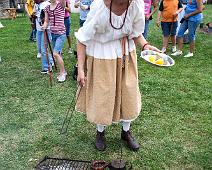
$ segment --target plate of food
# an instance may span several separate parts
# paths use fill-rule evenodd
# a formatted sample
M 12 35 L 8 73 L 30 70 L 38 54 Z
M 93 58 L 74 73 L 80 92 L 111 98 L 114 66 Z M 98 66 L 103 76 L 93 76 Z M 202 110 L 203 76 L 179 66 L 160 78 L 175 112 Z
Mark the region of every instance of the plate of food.
M 145 50 L 141 52 L 141 58 L 142 58 L 148 62 L 155 65 L 160 66 L 166 67 L 173 66 L 175 63 L 175 61 L 169 56 L 165 54 L 150 50 Z

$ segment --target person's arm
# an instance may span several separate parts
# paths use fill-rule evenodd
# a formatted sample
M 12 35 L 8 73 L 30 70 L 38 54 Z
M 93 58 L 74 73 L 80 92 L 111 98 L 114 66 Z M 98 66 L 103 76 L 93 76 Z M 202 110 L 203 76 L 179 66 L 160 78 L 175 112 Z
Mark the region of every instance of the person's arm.
M 161 15 L 161 11 L 158 11 L 157 19 L 156 23 L 158 27 L 160 26 L 160 22 L 162 21 L 160 21 Z
M 162 52 L 157 48 L 155 47 L 150 45 L 143 36 L 143 35 L 138 36 L 140 37 L 133 38 L 134 41 L 136 45 L 141 47 L 142 50 L 151 50 L 159 52 Z
M 85 64 L 86 50 L 86 46 L 80 42 L 78 40 L 77 45 L 77 55 L 78 63 L 77 61 L 78 65 L 78 73 L 77 80 L 80 86 L 83 87 L 85 84 L 86 77 L 85 76 Z
M 70 14 L 71 12 L 70 2 L 69 0 L 66 4 L 65 11 L 69 12 Z
M 76 1 L 75 2 L 74 7 L 77 8 L 80 6 L 80 1 L 78 0 Z
M 29 18 L 31 18 L 31 16 L 28 9 L 28 3 L 26 1 L 25 6 L 25 10 Z
M 174 17 L 175 19 L 178 15 L 183 9 L 183 7 L 181 1 L 179 0 L 178 3 L 178 10 L 174 13 Z
M 153 15 L 157 10 L 158 4 L 158 0 L 153 0 L 152 6 L 153 4 L 153 9 L 149 15 L 149 17 Z
M 156 23 L 159 28 L 160 24 L 161 12 L 162 12 L 164 8 L 163 7 L 163 1 L 161 1 L 160 4 L 157 17 Z
M 41 28 L 43 29 L 41 30 L 43 30 L 47 29 L 49 22 L 49 18 L 48 13 L 49 12 L 45 11 L 45 16 L 44 23 Z
M 187 19 L 191 16 L 195 15 L 202 12 L 203 9 L 203 5 L 202 0 L 196 0 L 197 4 L 197 10 L 196 10 L 193 12 L 185 15 L 184 18 Z

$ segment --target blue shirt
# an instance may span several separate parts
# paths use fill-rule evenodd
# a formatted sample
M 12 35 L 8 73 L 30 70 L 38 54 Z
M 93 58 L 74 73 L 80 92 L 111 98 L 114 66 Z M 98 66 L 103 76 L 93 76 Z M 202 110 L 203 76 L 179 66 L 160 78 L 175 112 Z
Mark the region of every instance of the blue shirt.
M 187 4 L 185 10 L 185 15 L 193 12 L 198 8 L 196 0 L 192 0 L 192 2 L 190 5 L 189 0 L 187 2 Z M 192 21 L 196 22 L 202 20 L 202 13 L 198 13 L 198 14 L 191 16 L 187 19 L 190 21 Z
M 88 12 L 90 11 L 90 6 L 93 1 L 94 0 L 75 0 L 75 3 L 79 1 L 80 1 L 80 5 L 84 5 L 88 6 L 88 9 L 84 10 L 83 11 L 80 7 L 80 19 L 82 20 L 86 20 Z

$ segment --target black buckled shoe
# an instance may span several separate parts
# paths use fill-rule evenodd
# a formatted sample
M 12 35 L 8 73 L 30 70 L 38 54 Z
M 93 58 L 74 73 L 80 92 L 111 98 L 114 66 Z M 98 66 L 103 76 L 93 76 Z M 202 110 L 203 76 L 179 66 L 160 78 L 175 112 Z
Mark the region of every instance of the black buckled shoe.
M 140 147 L 140 146 L 137 142 L 132 135 L 130 131 L 127 131 L 127 132 L 122 129 L 121 138 L 127 145 L 130 149 L 134 151 L 138 151 Z
M 104 133 L 104 131 L 102 132 L 97 131 L 95 145 L 96 149 L 100 151 L 104 151 L 106 148 L 105 131 Z

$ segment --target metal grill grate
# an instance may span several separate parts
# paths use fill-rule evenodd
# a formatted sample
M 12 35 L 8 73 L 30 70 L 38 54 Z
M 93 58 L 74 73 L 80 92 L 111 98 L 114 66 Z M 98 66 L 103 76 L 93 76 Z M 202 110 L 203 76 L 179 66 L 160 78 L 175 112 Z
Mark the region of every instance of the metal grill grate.
M 84 161 L 74 160 L 66 159 L 54 158 L 46 157 L 36 165 L 35 170 L 90 170 L 91 168 L 91 162 L 89 161 Z

